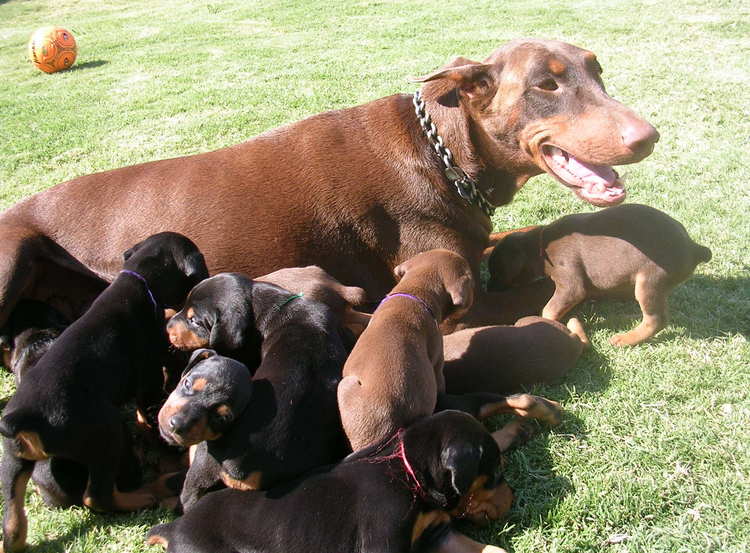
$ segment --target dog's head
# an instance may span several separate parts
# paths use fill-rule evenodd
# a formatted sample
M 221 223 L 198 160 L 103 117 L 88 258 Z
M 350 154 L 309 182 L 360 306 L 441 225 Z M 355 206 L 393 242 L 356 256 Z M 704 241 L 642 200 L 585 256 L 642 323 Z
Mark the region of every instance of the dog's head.
M 218 439 L 245 409 L 249 403 L 252 391 L 252 384 L 250 372 L 246 366 L 235 360 L 218 355 L 215 351 L 208 349 L 200 349 L 194 352 L 177 386 L 160 410 L 158 416 L 160 433 L 167 442 L 177 445 L 188 446 L 204 441 Z
M 403 437 L 403 451 L 426 493 L 428 502 L 458 518 L 466 518 L 478 524 L 499 518 L 509 510 L 513 499 L 512 490 L 504 480 L 501 464 L 501 454 L 497 444 L 490 434 L 476 419 L 465 413 L 454 411 L 443 411 L 414 424 L 405 431 Z
M 520 232 L 507 235 L 495 246 L 488 260 L 488 268 L 490 275 L 487 285 L 488 291 L 497 292 L 516 287 L 523 286 L 532 282 L 543 275 L 544 266 L 539 243 L 539 234 L 542 230 L 538 227 L 527 232 Z
M 243 347 L 253 320 L 252 303 L 250 297 L 253 281 L 240 274 L 234 273 L 221 273 L 201 282 L 190 291 L 182 309 L 171 317 L 167 325 L 167 331 L 171 344 L 180 350 L 188 351 L 206 347 L 210 347 L 224 353 L 234 352 Z
M 447 134 L 451 132 L 449 109 L 458 109 L 469 118 L 475 148 L 486 168 L 515 176 L 515 185 L 497 186 L 488 195 L 494 206 L 509 202 L 515 192 L 531 177 L 542 172 L 547 172 L 575 192 L 582 199 L 596 206 L 616 205 L 625 199 L 625 189 L 611 166 L 638 162 L 651 153 L 660 135 L 651 125 L 625 106 L 607 95 L 601 77 L 602 69 L 593 53 L 566 43 L 548 40 L 516 40 L 495 51 L 482 63 L 459 57 L 438 71 L 416 80 L 429 83 L 422 88 L 431 113 L 436 116 L 439 130 Z M 448 140 L 448 146 L 458 152 L 459 147 Z
M 475 283 L 471 269 L 466 259 L 454 252 L 442 249 L 434 249 L 417 255 L 395 267 L 394 274 L 403 283 L 415 281 L 419 286 L 439 288 L 435 292 L 445 297 L 445 304 L 441 306 L 443 319 L 458 320 L 467 312 L 473 303 Z
M 208 277 L 208 272 L 203 255 L 192 241 L 179 233 L 169 232 L 162 232 L 149 237 L 124 252 L 124 269 L 136 272 L 145 278 L 156 302 L 165 308 L 179 308 L 191 288 L 200 281 Z

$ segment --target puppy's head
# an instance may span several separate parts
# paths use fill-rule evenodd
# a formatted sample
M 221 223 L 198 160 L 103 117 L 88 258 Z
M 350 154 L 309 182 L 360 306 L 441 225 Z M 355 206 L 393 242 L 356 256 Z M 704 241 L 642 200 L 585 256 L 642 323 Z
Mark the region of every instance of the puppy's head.
M 202 280 L 208 277 L 208 271 L 203 256 L 194 243 L 183 235 L 172 232 L 163 232 L 151 236 L 135 245 L 123 253 L 124 269 L 136 272 L 145 278 L 157 303 L 166 308 L 177 308 L 181 306 L 190 289 Z
M 160 432 L 166 441 L 175 445 L 188 446 L 208 440 L 218 439 L 245 409 L 249 403 L 252 391 L 252 383 L 250 373 L 246 366 L 239 362 L 219 355 L 211 349 L 199 349 L 193 353 L 180 381 L 159 412 L 158 418 Z
M 404 435 L 404 452 L 425 489 L 429 501 L 439 508 L 458 518 L 466 518 L 476 523 L 482 523 L 499 518 L 509 510 L 513 499 L 512 491 L 503 478 L 500 449 L 492 436 L 476 419 L 465 413 L 454 411 L 443 411 L 416 423 L 407 429 Z
M 180 350 L 187 351 L 205 347 L 210 347 L 222 352 L 231 352 L 239 350 L 244 344 L 250 327 L 253 323 L 252 303 L 250 295 L 254 282 L 242 275 L 234 273 L 222 273 L 201 282 L 191 290 L 182 309 L 173 316 L 167 324 L 167 331 L 171 344 Z
M 488 268 L 490 276 L 487 286 L 489 291 L 498 292 L 511 288 L 526 285 L 541 275 L 534 264 L 542 254 L 539 250 L 539 239 L 540 227 L 526 232 L 520 232 L 507 235 L 496 245 L 488 260 Z
M 445 297 L 445 303 L 442 307 L 442 315 L 444 319 L 459 319 L 467 312 L 473 303 L 475 282 L 468 262 L 460 255 L 452 251 L 441 249 L 436 249 L 421 253 L 400 264 L 394 269 L 394 273 L 401 282 L 419 282 L 428 286 L 439 286 L 437 292 Z

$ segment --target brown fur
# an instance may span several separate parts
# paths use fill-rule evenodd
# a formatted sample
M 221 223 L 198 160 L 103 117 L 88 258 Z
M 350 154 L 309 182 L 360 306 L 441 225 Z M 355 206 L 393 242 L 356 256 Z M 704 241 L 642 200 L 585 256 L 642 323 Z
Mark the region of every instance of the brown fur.
M 444 372 L 447 392 L 453 394 L 477 392 L 508 393 L 518 392 L 536 384 L 554 382 L 563 377 L 576 363 L 588 339 L 577 321 L 569 324 L 575 328 L 575 332 L 558 322 L 535 316 L 521 318 L 514 326 L 491 326 L 466 329 L 444 336 Z
M 410 298 L 396 297 L 389 299 L 376 310 L 368 327 L 360 337 L 344 366 L 343 379 L 338 388 L 338 399 L 343 427 L 354 451 L 379 441 L 420 418 L 429 415 L 435 410 L 438 392 L 444 390 L 442 340 L 438 325 L 447 316 L 459 316 L 470 307 L 473 297 L 473 279 L 467 262 L 459 256 L 446 250 L 430 250 L 407 261 L 394 271 L 403 278 L 390 294 L 405 293 L 418 297 L 428 305 L 432 314 L 418 301 Z
M 667 324 L 667 297 L 674 287 L 691 276 L 696 266 L 711 259 L 711 250 L 695 243 L 680 223 L 659 210 L 639 204 L 626 204 L 598 212 L 569 215 L 548 225 L 519 234 L 510 234 L 500 241 L 489 261 L 491 277 L 488 287 L 498 289 L 525 284 L 544 275 L 555 281 L 555 293 L 542 310 L 542 317 L 558 320 L 578 304 L 588 298 L 637 299 L 644 317 L 639 326 L 629 332 L 615 336 L 609 341 L 616 346 L 634 345 L 649 339 Z
M 120 268 L 120 253 L 145 236 L 167 228 L 193 237 L 204 254 L 211 273 L 232 271 L 255 275 L 293 266 L 319 265 L 341 282 L 362 287 L 375 302 L 394 285 L 393 267 L 424 250 L 447 248 L 465 256 L 476 273 L 491 227 L 490 218 L 458 197 L 412 111 L 412 94 L 399 94 L 348 109 L 319 114 L 218 151 L 142 164 L 76 178 L 33 196 L 0 215 L 0 327 L 21 297 L 50 301 L 60 298 L 70 319 L 78 315 Z M 609 165 L 638 162 L 649 154 L 658 135 L 650 125 L 605 93 L 595 66 L 587 62 L 589 52 L 565 43 L 523 39 L 499 48 L 484 63 L 462 59 L 429 76 L 422 88 L 426 107 L 457 164 L 472 176 L 493 206 L 505 205 L 530 177 L 549 170 L 539 152 L 546 143 L 556 144 L 586 162 Z M 548 71 L 545 61 L 553 58 L 565 63 L 567 70 L 559 90 L 546 96 L 556 113 L 553 117 L 528 98 L 539 93 L 534 83 Z

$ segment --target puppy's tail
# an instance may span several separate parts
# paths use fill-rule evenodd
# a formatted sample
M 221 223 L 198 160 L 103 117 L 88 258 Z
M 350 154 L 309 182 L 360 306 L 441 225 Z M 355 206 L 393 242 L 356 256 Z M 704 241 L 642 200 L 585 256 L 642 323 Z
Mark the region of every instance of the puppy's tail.
M 172 536 L 173 526 L 174 523 L 167 523 L 154 526 L 148 533 L 146 537 L 146 542 L 150 545 L 161 545 L 166 549 L 168 546 Z
M 696 264 L 708 262 L 712 259 L 712 253 L 710 249 L 694 242 L 693 247 L 694 256 Z

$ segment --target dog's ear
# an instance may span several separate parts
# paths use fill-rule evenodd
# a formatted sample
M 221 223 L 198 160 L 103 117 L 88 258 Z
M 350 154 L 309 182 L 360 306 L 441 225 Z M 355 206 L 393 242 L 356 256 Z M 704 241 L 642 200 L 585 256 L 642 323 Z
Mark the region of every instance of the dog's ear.
M 226 352 L 239 350 L 244 344 L 250 318 L 249 314 L 239 306 L 234 306 L 234 308 L 226 309 L 216 313 L 214 322 L 210 332 L 209 342 L 211 346 Z
M 214 356 L 218 354 L 215 350 L 206 348 L 202 348 L 194 351 L 191 356 L 182 374 L 184 375 L 188 372 L 199 362 Z
M 487 287 L 489 291 L 502 291 L 512 286 L 513 282 L 521 273 L 527 262 L 527 254 L 517 237 L 508 236 L 497 245 L 490 256 L 488 263 L 488 268 L 490 275 Z
M 440 462 L 441 473 L 436 480 L 438 487 L 446 499 L 446 505 L 449 509 L 455 507 L 461 496 L 467 493 L 478 476 L 483 450 L 482 445 L 465 443 L 446 446 L 441 455 Z
M 205 279 L 209 276 L 204 257 L 201 252 L 195 251 L 186 256 L 183 262 L 183 270 L 186 275 L 191 281 L 198 282 Z
M 451 298 L 452 303 L 456 310 L 468 310 L 472 305 L 474 297 L 474 279 L 469 275 L 465 275 L 450 283 L 445 287 Z
M 430 74 L 412 79 L 415 82 L 427 82 L 439 79 L 448 79 L 455 82 L 462 94 L 471 100 L 484 95 L 492 91 L 496 88 L 494 78 L 491 72 L 493 65 L 489 64 L 485 64 L 459 57 L 442 68 Z
M 137 250 L 141 247 L 142 243 L 137 243 L 123 253 L 123 261 L 127 261 Z

